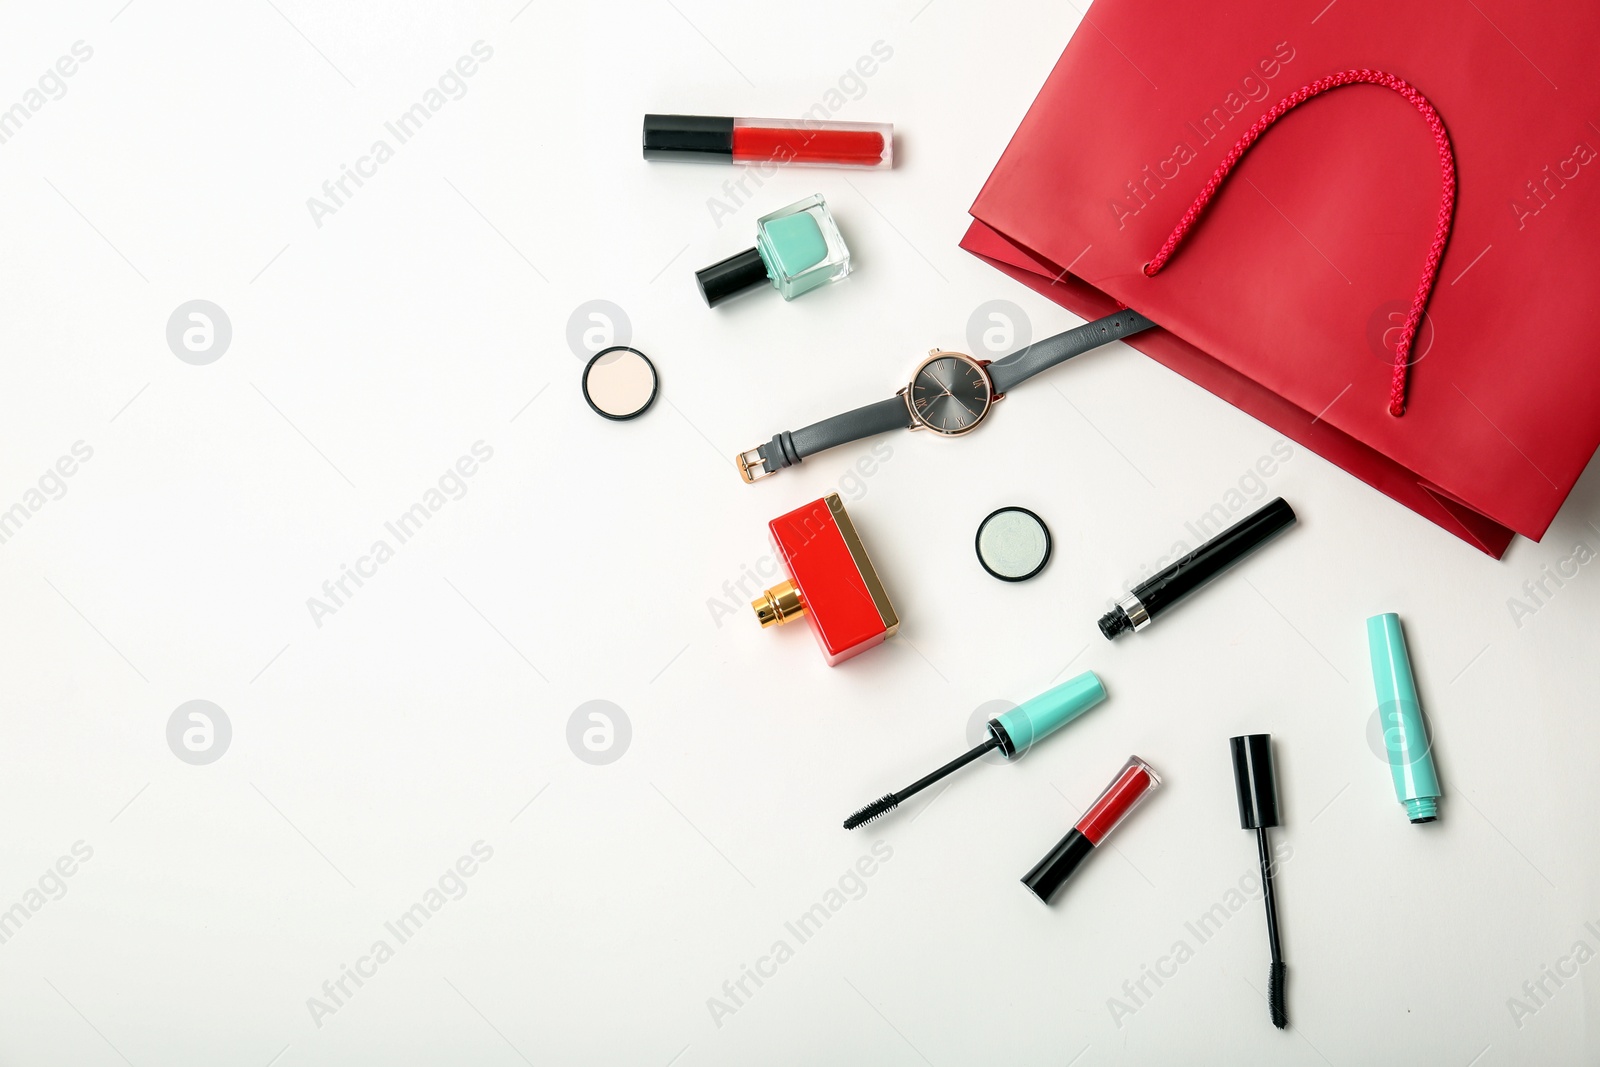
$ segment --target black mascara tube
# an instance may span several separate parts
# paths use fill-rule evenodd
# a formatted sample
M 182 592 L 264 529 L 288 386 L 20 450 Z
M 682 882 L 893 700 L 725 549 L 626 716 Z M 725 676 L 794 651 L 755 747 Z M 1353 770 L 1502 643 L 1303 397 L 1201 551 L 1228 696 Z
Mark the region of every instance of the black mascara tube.
M 1280 496 L 1208 541 L 1161 572 L 1137 586 L 1097 623 L 1108 640 L 1124 632 L 1142 630 L 1158 616 L 1297 520 L 1292 508 Z

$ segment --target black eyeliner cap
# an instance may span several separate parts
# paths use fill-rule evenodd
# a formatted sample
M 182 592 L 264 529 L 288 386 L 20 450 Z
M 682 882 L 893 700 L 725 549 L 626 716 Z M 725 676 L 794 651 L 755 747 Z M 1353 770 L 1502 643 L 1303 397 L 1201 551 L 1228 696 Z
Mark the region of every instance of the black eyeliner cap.
M 728 117 L 646 114 L 643 121 L 643 158 L 647 160 L 669 160 L 716 163 L 732 162 L 734 118 Z
M 1230 743 L 1241 827 L 1246 830 L 1279 826 L 1278 802 L 1270 733 L 1231 737 Z
M 695 276 L 702 296 L 709 307 L 715 307 L 727 300 L 754 287 L 770 283 L 767 266 L 756 248 L 750 248 L 696 272 Z

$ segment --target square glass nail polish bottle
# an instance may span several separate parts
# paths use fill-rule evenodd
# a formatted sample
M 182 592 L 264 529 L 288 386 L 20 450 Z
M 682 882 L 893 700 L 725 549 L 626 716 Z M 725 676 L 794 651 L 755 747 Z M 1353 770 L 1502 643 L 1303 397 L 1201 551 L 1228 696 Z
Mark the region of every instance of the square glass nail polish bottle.
M 824 284 L 844 278 L 851 272 L 850 253 L 821 194 L 815 194 L 762 217 L 757 221 L 757 245 L 697 272 L 696 277 L 702 295 L 711 308 L 747 290 L 767 284 L 776 289 L 788 301 Z

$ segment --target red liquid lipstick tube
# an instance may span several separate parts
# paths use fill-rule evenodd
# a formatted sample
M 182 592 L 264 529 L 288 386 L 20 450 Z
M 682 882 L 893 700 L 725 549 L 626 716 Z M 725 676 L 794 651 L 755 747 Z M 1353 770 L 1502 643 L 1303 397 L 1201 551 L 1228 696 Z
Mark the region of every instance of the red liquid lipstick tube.
M 831 667 L 878 644 L 897 631 L 899 621 L 876 572 L 837 493 L 831 493 L 769 522 L 772 543 L 791 578 L 767 590 L 752 605 L 763 628 L 806 617 Z
M 823 121 L 806 118 L 789 120 L 646 114 L 643 125 L 643 155 L 644 159 L 760 165 L 891 168 L 893 155 L 893 124 Z
M 1155 770 L 1138 757 L 1133 756 L 1073 828 L 1021 881 L 1046 904 L 1086 858 L 1161 781 Z

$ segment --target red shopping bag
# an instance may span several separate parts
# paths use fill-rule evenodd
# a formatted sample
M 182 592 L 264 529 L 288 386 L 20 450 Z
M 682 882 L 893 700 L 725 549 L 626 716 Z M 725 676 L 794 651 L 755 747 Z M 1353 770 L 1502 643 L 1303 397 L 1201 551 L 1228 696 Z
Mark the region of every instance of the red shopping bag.
M 972 207 L 963 247 L 1086 318 L 1131 306 L 1161 325 L 1129 343 L 1498 559 L 1514 533 L 1540 538 L 1600 442 L 1600 257 L 1600 145 L 1599 66 L 1600 7 L 1542 0 L 1442 2 L 1233 0 L 1222 8 L 1157 0 L 1096 0 Z M 1396 346 L 1440 219 L 1440 151 L 1417 107 L 1382 85 L 1354 84 L 1312 98 L 1271 125 L 1236 166 L 1171 260 L 1152 278 L 1144 271 L 1240 137 L 1279 100 L 1310 83 L 1353 67 L 1390 72 L 1426 95 L 1450 132 L 1457 182 L 1453 228 L 1410 356 L 1403 417 L 1389 411 Z

